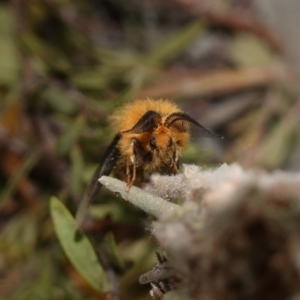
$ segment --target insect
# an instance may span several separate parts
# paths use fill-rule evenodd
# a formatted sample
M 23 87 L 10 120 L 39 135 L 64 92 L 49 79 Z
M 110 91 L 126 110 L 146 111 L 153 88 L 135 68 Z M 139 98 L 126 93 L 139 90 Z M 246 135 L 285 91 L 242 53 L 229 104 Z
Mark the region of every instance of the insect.
M 104 175 L 108 175 L 114 170 L 116 177 L 127 182 L 128 191 L 133 184 L 139 186 L 148 179 L 152 173 L 171 174 L 169 175 L 178 173 L 178 160 L 181 153 L 185 148 L 189 140 L 191 135 L 210 137 L 220 137 L 207 129 L 200 124 L 188 114 L 182 111 L 172 102 L 168 100 L 160 100 L 147 99 L 143 100 L 136 100 L 123 106 L 112 116 L 111 121 L 116 134 L 104 157 L 103 163 L 99 167 L 95 174 L 94 183 L 87 196 L 89 203 L 102 186 L 97 179 Z

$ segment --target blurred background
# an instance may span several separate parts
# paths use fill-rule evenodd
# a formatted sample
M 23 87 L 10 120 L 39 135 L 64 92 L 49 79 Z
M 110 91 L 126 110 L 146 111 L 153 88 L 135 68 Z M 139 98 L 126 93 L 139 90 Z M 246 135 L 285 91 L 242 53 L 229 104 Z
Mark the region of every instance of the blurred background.
M 295 171 L 300 169 L 299 92 L 300 49 L 299 20 L 300 2 L 296 0 L 126 0 L 13 0 L 0 2 L 0 299 L 149 299 L 149 287 L 139 286 L 137 279 L 144 272 L 152 268 L 155 261 L 155 251 L 160 251 L 147 228 L 147 216 L 103 189 L 90 209 L 97 222 L 97 248 L 108 238 L 117 252 L 118 262 L 113 271 L 119 296 L 108 296 L 92 289 L 78 274 L 66 258 L 55 236 L 49 213 L 49 198 L 52 194 L 58 197 L 74 212 L 103 154 L 113 137 L 108 118 L 117 107 L 136 98 L 170 98 L 203 125 L 224 136 L 224 140 L 206 139 L 194 140 L 182 157 L 182 163 L 195 163 L 205 168 L 226 163 L 237 162 L 248 168 L 281 169 Z

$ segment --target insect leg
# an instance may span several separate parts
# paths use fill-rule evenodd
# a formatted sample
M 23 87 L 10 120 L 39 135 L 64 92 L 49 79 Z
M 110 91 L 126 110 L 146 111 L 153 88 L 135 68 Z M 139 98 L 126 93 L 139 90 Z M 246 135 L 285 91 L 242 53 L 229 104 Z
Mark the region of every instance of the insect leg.
M 178 164 L 178 157 L 179 157 L 177 149 L 176 151 L 175 149 L 174 153 L 171 166 L 172 167 L 172 171 L 174 175 L 175 174 L 179 173 Z
M 132 139 L 131 144 L 130 146 L 131 150 L 130 162 L 132 166 L 132 172 L 129 164 L 128 163 L 126 168 L 127 182 L 127 187 L 126 189 L 128 193 L 130 189 L 134 182 L 136 178 L 136 169 L 138 165 L 136 149 L 137 142 L 138 143 L 136 139 Z

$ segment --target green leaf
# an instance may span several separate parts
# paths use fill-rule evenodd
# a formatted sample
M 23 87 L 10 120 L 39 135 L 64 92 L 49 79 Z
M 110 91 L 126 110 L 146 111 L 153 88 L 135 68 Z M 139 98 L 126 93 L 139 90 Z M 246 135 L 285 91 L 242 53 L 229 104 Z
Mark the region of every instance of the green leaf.
M 171 37 L 167 38 L 151 52 L 147 58 L 149 63 L 156 64 L 161 64 L 167 60 L 168 61 L 173 58 L 177 56 L 185 50 L 191 43 L 194 39 L 204 32 L 205 26 L 203 22 L 196 21 L 189 24 L 171 36 Z
M 233 41 L 229 46 L 229 54 L 234 62 L 240 67 L 252 67 L 265 66 L 270 64 L 275 58 L 275 56 L 268 44 L 256 37 L 252 35 L 243 33 L 245 34 L 240 34 L 236 35 Z
M 30 213 L 26 212 L 26 213 L 19 214 L 12 219 L 7 224 L 1 231 L 0 236 L 0 252 L 7 261 L 11 261 L 30 258 L 33 254 L 36 249 L 36 244 L 38 237 L 38 226 L 36 218 Z
M 17 45 L 17 38 L 15 32 L 15 22 L 14 17 L 12 13 L 12 9 L 7 5 L 0 5 L 0 51 L 1 55 L 0 64 L 0 84 L 11 84 L 15 82 L 19 78 L 20 74 L 20 62 L 18 50 Z
M 131 218 L 125 213 L 124 214 L 124 209 L 119 203 L 115 202 L 110 202 L 108 203 L 104 203 L 91 205 L 89 208 L 89 212 L 93 218 L 97 219 L 101 219 L 109 215 L 112 221 L 116 222 L 120 222 L 127 221 Z
M 292 137 L 296 130 L 297 121 L 292 118 L 284 118 L 272 131 L 266 139 L 265 143 L 263 145 L 260 153 L 257 160 L 259 164 L 265 167 L 270 169 L 278 167 L 283 165 L 284 161 L 288 156 L 290 147 L 287 146 Z
M 124 261 L 121 259 L 114 236 L 112 232 L 108 232 L 105 236 L 103 240 L 103 248 L 106 254 L 113 265 L 116 268 L 121 272 L 124 272 L 126 268 Z
M 85 124 L 85 120 L 83 116 L 79 116 L 75 121 L 70 123 L 68 128 L 65 131 L 60 137 L 57 143 L 56 148 L 56 153 L 58 156 L 62 156 L 67 154 L 79 138 L 82 132 L 82 130 Z
M 99 68 L 92 69 L 78 70 L 76 73 L 72 74 L 72 76 L 70 80 L 72 85 L 74 85 L 82 89 L 99 90 L 106 89 L 110 83 L 111 79 L 113 78 L 115 70 L 111 71 L 103 67 L 97 67 Z
M 40 100 L 43 100 L 47 106 L 51 109 L 56 112 L 59 112 L 63 114 L 68 114 L 70 115 L 76 113 L 78 109 L 78 105 L 71 96 L 71 94 L 61 89 L 57 88 L 53 86 L 49 86 L 41 93 L 40 98 Z
M 84 166 L 84 160 L 82 155 L 81 150 L 76 144 L 71 150 L 70 156 L 71 160 L 71 164 L 70 185 L 70 189 L 74 197 L 78 197 L 82 192 L 83 187 L 82 186 Z
M 107 278 L 103 269 L 99 262 L 96 254 L 89 240 L 85 235 L 81 234 L 80 238 L 77 238 L 77 232 L 74 218 L 61 201 L 60 201 L 55 197 L 51 197 L 50 202 L 50 210 L 56 234 L 65 253 L 75 268 L 88 283 L 94 288 L 104 292 L 108 291 L 108 285 Z
M 18 184 L 23 177 L 30 172 L 31 169 L 33 168 L 40 157 L 40 153 L 38 149 L 34 149 L 24 158 L 23 162 L 18 170 L 13 177 L 10 178 L 7 184 L 1 192 L 0 195 L 0 211 L 9 200 L 12 196 Z

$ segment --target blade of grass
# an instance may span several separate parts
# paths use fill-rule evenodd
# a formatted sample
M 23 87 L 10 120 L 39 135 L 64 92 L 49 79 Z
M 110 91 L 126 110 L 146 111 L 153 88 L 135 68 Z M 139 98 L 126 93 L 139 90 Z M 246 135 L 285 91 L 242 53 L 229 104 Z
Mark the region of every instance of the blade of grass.
M 167 38 L 159 45 L 155 49 L 151 51 L 146 59 L 149 63 L 154 64 L 158 64 L 158 65 L 162 64 L 166 61 L 171 59 L 177 56 L 184 51 L 191 42 L 198 36 L 204 32 L 206 27 L 203 22 L 196 21 L 189 24 L 168 38 Z
M 60 157 L 67 154 L 70 150 L 74 144 L 79 138 L 82 132 L 82 130 L 85 124 L 85 120 L 83 116 L 79 116 L 75 121 L 70 123 L 68 127 L 65 131 L 60 137 L 56 145 L 56 155 Z
M 23 163 L 20 167 L 18 171 L 14 176 L 10 178 L 6 186 L 0 195 L 0 210 L 7 202 L 12 196 L 19 182 L 25 175 L 29 173 L 29 172 L 33 167 L 36 163 L 40 156 L 39 150 L 35 150 L 31 151 L 24 159 Z

